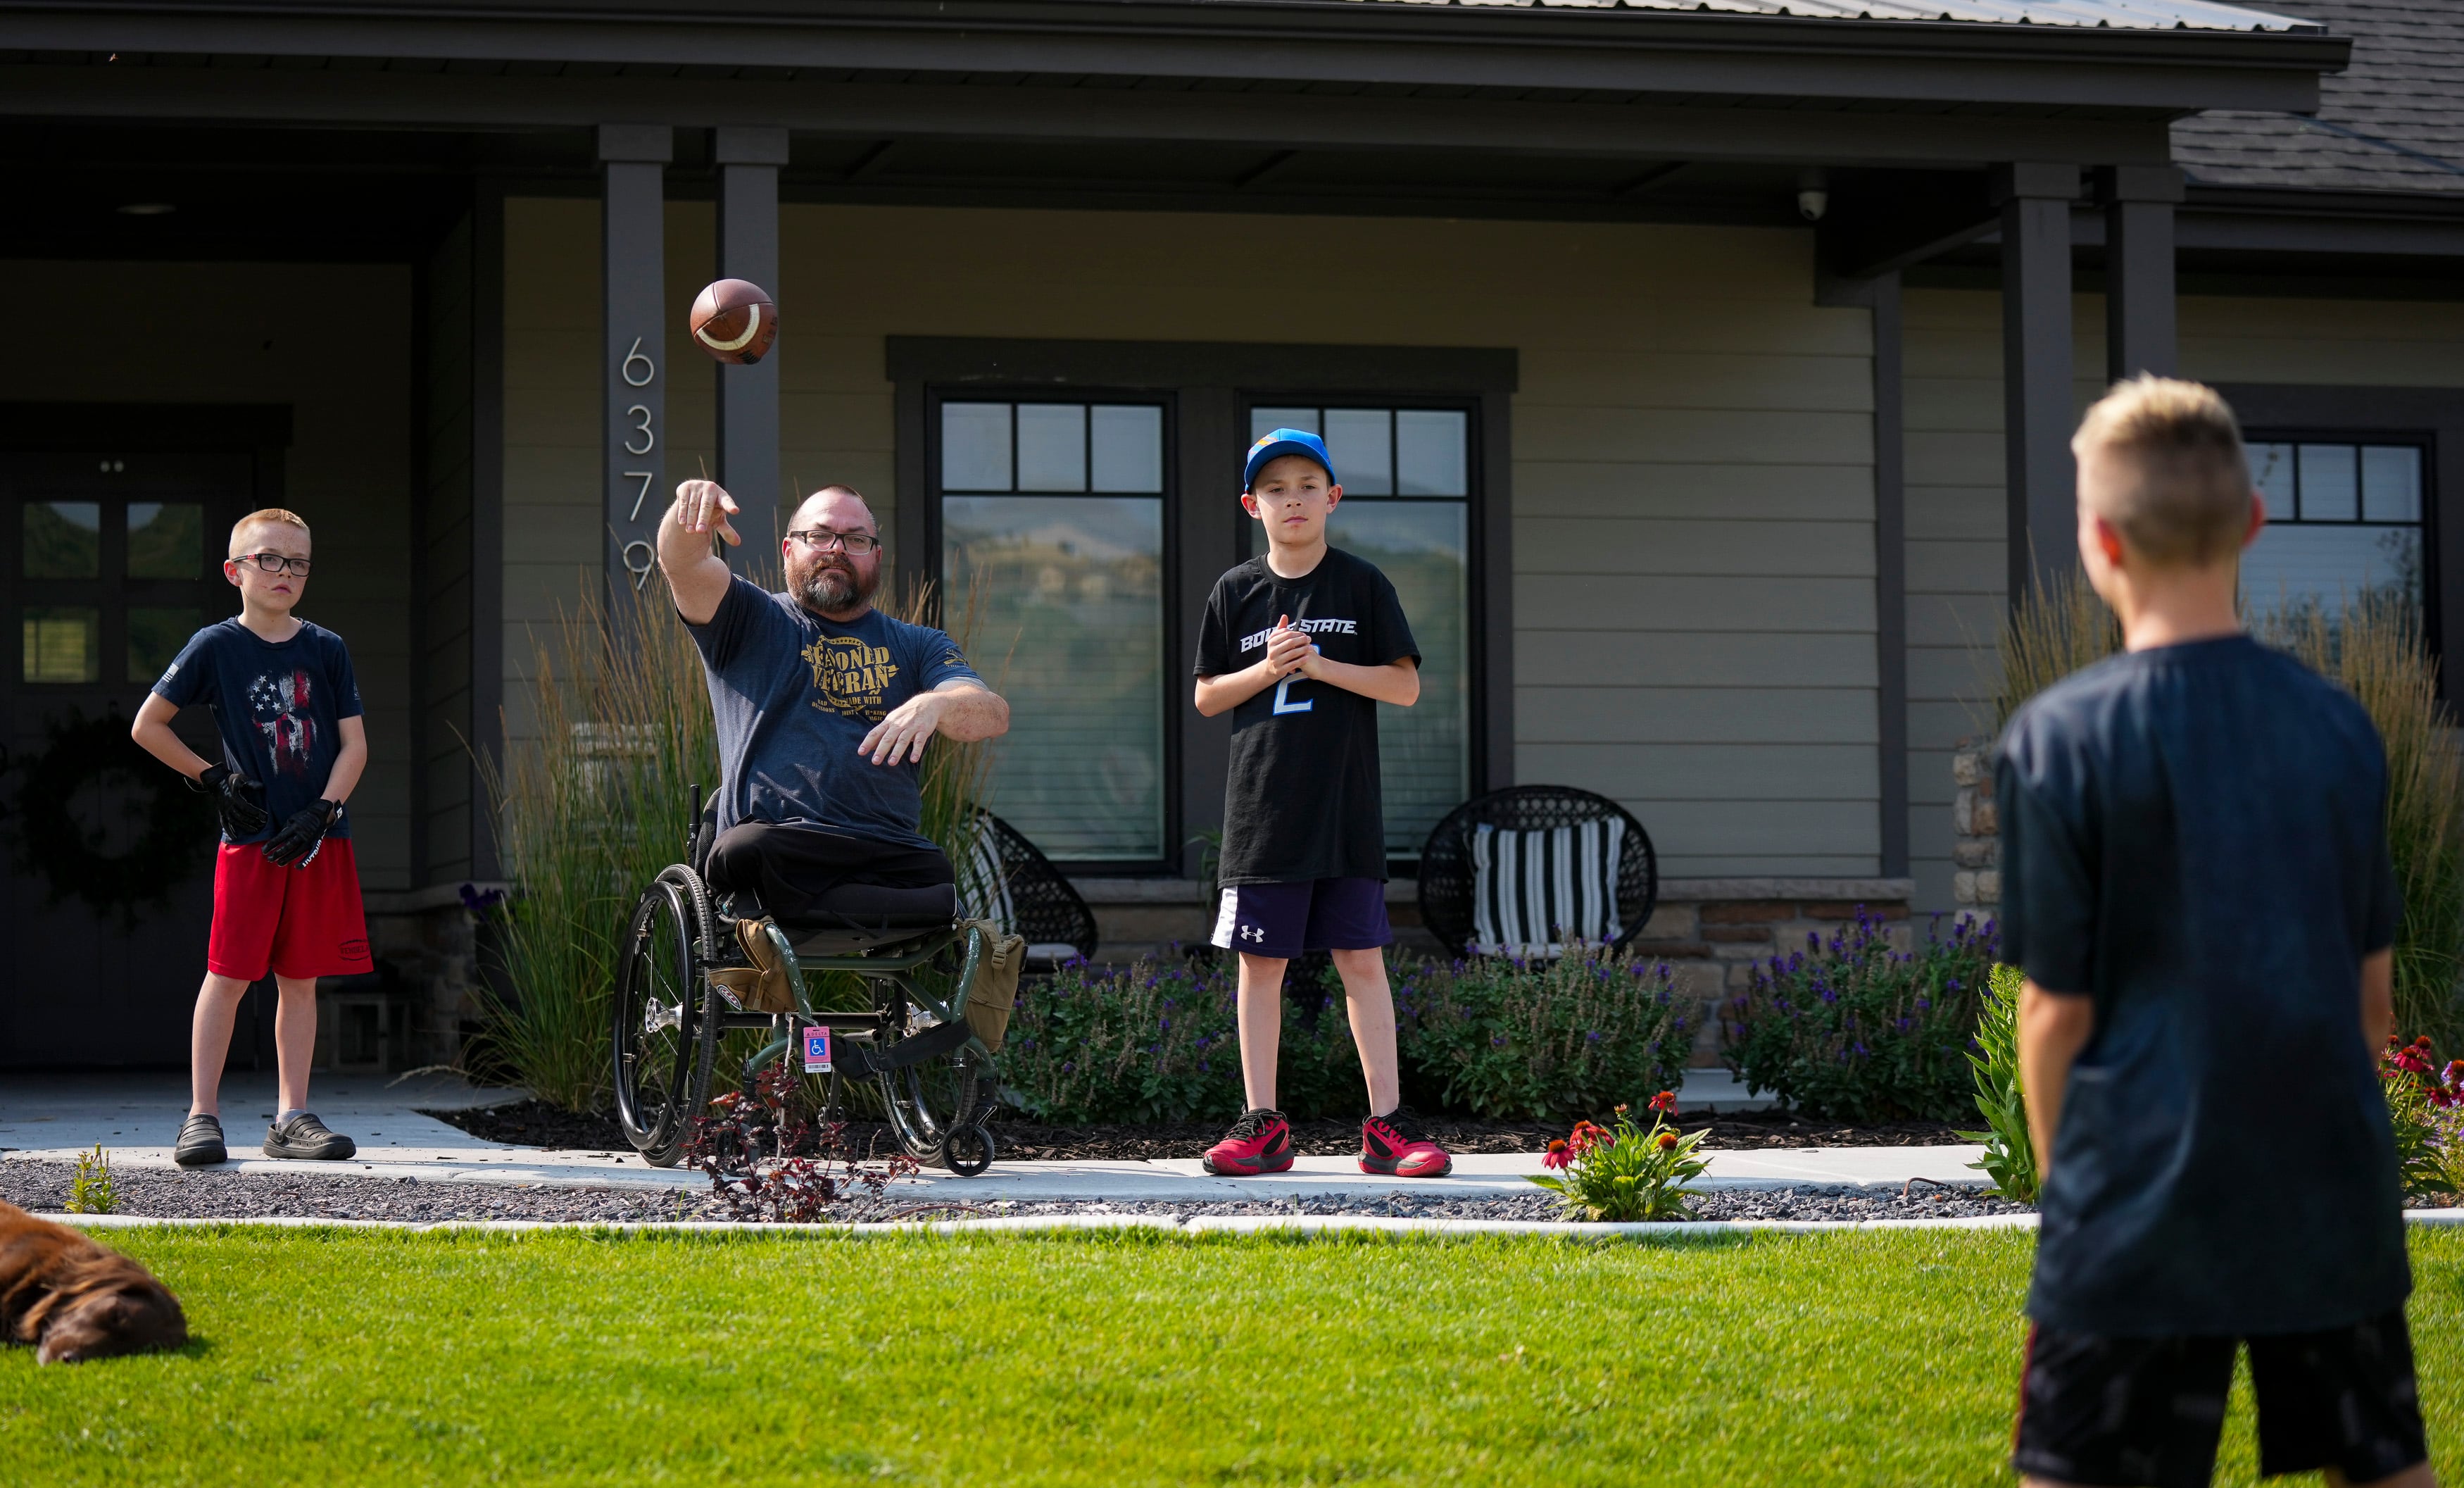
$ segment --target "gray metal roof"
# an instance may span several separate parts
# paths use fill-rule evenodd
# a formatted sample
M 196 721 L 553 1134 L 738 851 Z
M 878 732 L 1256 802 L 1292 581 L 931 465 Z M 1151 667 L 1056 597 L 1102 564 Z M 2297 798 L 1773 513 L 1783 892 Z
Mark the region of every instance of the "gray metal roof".
M 1614 9 L 1829 19 L 1984 23 L 2148 31 L 2195 30 L 2256 33 L 2322 33 L 2327 29 L 2315 21 L 2207 0 L 1372 0 L 1383 4 L 1450 5 L 1463 8 Z
M 2464 194 L 2464 5 L 2454 0 L 2306 0 L 2306 8 L 2354 43 L 2349 69 L 2322 77 L 2321 105 L 2316 116 L 2218 111 L 2180 121 L 2173 127 L 2174 153 L 2195 182 L 2222 186 L 2437 193 L 2450 199 Z

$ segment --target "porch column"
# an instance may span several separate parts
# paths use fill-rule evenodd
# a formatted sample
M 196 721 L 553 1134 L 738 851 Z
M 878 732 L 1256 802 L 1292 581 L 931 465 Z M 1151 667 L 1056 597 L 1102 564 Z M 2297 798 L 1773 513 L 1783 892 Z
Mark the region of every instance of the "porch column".
M 2076 566 L 2074 476 L 2068 443 L 2073 429 L 2070 209 L 2079 192 L 2079 171 L 2070 166 L 2017 164 L 1995 168 L 1994 192 L 2000 213 L 2006 451 L 2006 549 L 2009 603 L 2019 604 L 2035 576 L 2058 574 Z
M 670 500 L 664 476 L 665 422 L 664 166 L 672 158 L 672 130 L 669 125 L 602 124 L 598 131 L 598 156 L 603 165 L 603 242 L 605 572 L 610 595 L 646 589 L 655 569 L 655 527 Z
M 2114 167 L 2101 173 L 2100 191 L 2106 214 L 2107 381 L 2118 381 L 2144 372 L 2171 376 L 2177 368 L 2174 209 L 2186 192 L 2179 169 L 2166 167 Z
M 749 541 L 740 555 L 776 568 L 778 541 L 786 516 L 780 466 L 779 361 L 783 343 L 755 365 L 718 367 L 718 478 L 743 509 L 736 524 Z M 789 156 L 785 128 L 720 126 L 715 130 L 714 158 L 719 169 L 718 258 L 720 277 L 750 280 L 769 292 L 775 304 L 780 299 L 778 172 Z

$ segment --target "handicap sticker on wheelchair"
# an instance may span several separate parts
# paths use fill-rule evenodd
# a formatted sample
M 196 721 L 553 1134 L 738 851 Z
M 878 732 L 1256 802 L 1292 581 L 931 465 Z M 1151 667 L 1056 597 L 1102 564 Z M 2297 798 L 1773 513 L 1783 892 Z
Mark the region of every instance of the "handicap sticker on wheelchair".
M 824 1026 L 815 1025 L 803 1028 L 803 1066 L 805 1073 L 830 1073 L 832 1069 L 832 1054 L 829 1029 Z

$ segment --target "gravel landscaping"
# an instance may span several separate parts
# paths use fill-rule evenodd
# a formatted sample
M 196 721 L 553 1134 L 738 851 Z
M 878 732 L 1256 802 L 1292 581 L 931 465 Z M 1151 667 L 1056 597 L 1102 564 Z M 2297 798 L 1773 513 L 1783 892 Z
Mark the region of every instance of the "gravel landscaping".
M 305 1172 L 298 1175 L 129 1168 L 113 1171 L 119 1213 L 154 1216 L 240 1218 L 268 1216 L 429 1222 L 474 1219 L 635 1222 L 726 1219 L 727 1211 L 702 1192 L 420 1182 L 358 1174 Z M 974 1215 L 1133 1214 L 1185 1218 L 1200 1215 L 1344 1214 L 1438 1218 L 1547 1220 L 1561 1217 L 1557 1200 L 1544 1192 L 1484 1197 L 1442 1197 L 1399 1188 L 1382 1192 L 1233 1201 L 998 1201 L 967 1206 L 903 1199 L 894 1188 L 880 1203 L 851 1203 L 839 1217 L 859 1222 L 957 1218 Z M 2028 1211 L 1972 1189 L 1915 1185 L 1911 1193 L 1815 1186 L 1769 1190 L 1720 1189 L 1698 1194 L 1696 1206 L 1703 1219 L 1853 1220 L 1976 1216 Z M 57 1211 L 68 1196 L 73 1166 L 28 1161 L 0 1162 L 0 1199 L 35 1210 Z
M 1935 1122 L 1904 1122 L 1851 1126 L 1778 1111 L 1680 1115 L 1682 1130 L 1710 1129 L 1705 1150 L 1774 1149 L 1821 1146 L 1943 1145 L 1960 1143 L 1954 1126 Z M 1051 1126 L 1003 1118 L 995 1128 L 1004 1159 L 1139 1160 L 1198 1158 L 1224 1133 L 1221 1124 Z M 580 1116 L 532 1099 L 504 1105 L 422 1113 L 485 1140 L 553 1149 L 628 1151 L 629 1145 L 611 1116 Z M 1495 1122 L 1465 1118 L 1423 1117 L 1428 1133 L 1456 1153 L 1541 1153 L 1550 1140 L 1564 1137 L 1571 1122 Z M 1341 1156 L 1358 1152 L 1360 1127 L 1353 1122 L 1327 1120 L 1293 1123 L 1295 1149 L 1304 1156 Z M 850 1131 L 860 1148 L 872 1130 L 858 1123 Z

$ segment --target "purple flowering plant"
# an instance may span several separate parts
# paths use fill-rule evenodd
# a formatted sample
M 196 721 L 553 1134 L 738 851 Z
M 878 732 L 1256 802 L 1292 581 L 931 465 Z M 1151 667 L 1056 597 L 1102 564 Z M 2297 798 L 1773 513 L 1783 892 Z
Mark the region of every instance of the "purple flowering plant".
M 1542 1119 L 1598 1116 L 1679 1084 L 1691 1049 L 1695 1001 L 1679 990 L 1667 964 L 1575 941 L 1557 958 L 1489 957 L 1419 966 L 1397 984 L 1398 1000 L 1414 1010 L 1404 1038 L 1405 1059 L 1442 1108 L 1492 1119 Z
M 1945 934 L 1938 919 L 1911 949 L 1901 950 L 1886 922 L 1859 907 L 1854 920 L 1826 936 L 1809 932 L 1807 945 L 1754 965 L 1747 989 L 1727 1000 L 1722 1011 L 1723 1057 L 1753 1092 L 1772 1091 L 1792 1108 L 1829 1119 L 1864 1122 L 1912 1119 L 1964 1122 L 1973 1108 L 1970 1063 L 1980 1005 L 1998 951 L 1997 922 L 1956 921 Z

